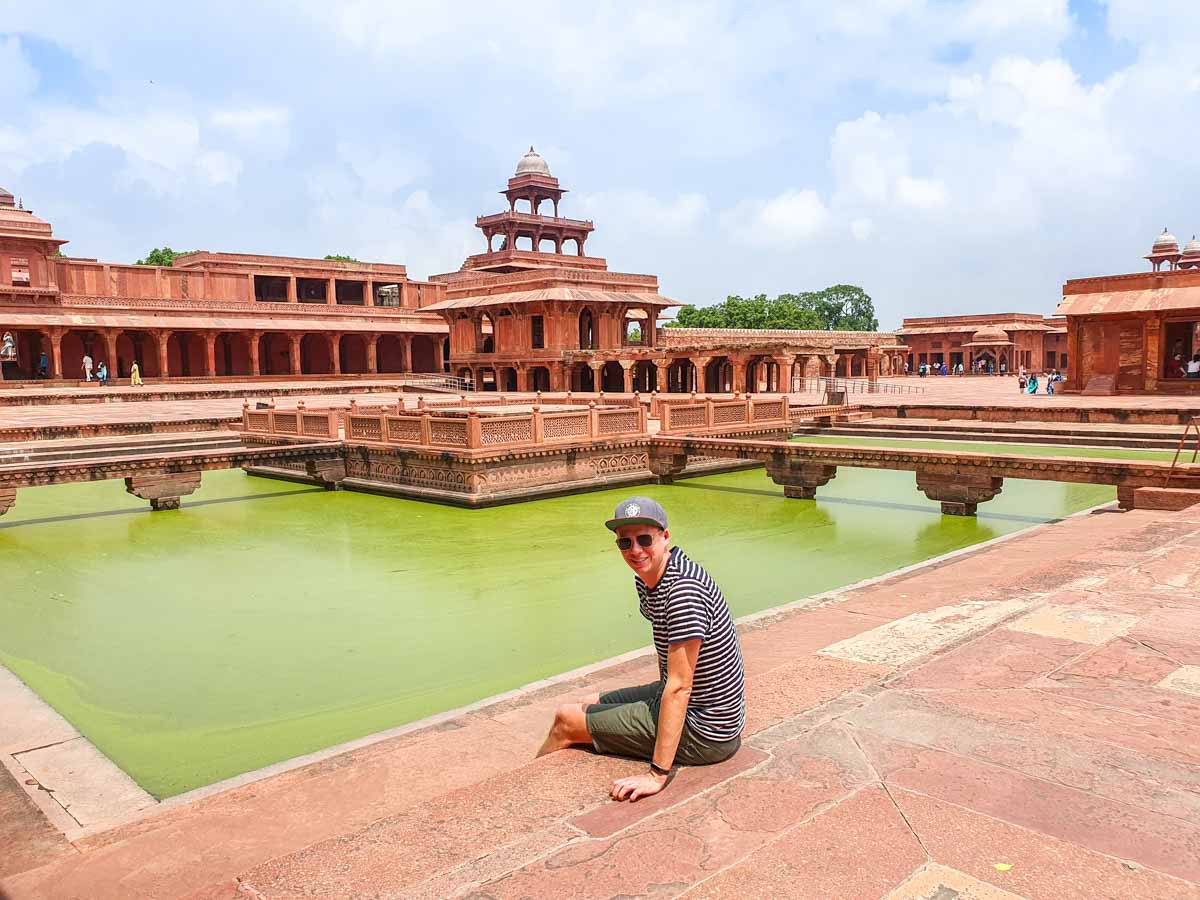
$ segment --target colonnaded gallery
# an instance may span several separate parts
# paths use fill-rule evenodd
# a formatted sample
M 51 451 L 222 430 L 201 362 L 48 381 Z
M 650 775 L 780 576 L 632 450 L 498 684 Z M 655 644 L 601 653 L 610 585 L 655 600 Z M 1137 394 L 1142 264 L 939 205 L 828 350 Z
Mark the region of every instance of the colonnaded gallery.
M 1178 368 L 1162 362 L 1200 350 L 1200 242 L 1181 251 L 1170 234 L 1161 235 L 1150 256 L 1153 273 L 1067 282 L 1058 318 L 1018 313 L 906 319 L 896 332 L 765 331 L 658 327 L 665 311 L 680 304 L 659 294 L 657 276 L 611 272 L 605 260 L 584 252 L 594 223 L 559 216 L 564 190 L 541 155 L 529 148 L 503 192 L 508 208 L 476 219 L 486 251 L 467 258 L 459 271 L 419 281 L 409 279 L 404 265 L 203 251 L 180 256 L 168 267 L 108 263 L 63 255 L 52 227 L 0 188 L 0 335 L 10 335 L 0 352 L 4 381 L 80 381 L 85 354 L 120 382 L 136 360 L 144 378 L 192 380 L 440 373 L 457 376 L 484 390 L 727 391 L 789 391 L 802 379 L 821 375 L 876 379 L 915 371 L 923 364 L 997 373 L 1023 367 L 1068 372 L 1067 388 L 1095 392 L 1194 389 L 1172 378 Z

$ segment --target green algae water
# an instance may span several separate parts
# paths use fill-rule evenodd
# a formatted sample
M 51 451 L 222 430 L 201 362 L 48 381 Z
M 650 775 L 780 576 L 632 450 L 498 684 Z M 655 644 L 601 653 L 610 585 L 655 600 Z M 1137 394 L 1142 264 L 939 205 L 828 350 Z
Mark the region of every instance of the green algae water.
M 761 469 L 480 510 L 467 510 L 252 478 L 238 471 L 205 473 L 203 486 L 179 511 L 152 513 L 117 481 L 22 490 L 12 511 L 0 520 L 0 660 L 149 792 L 161 798 L 399 725 L 648 644 L 628 572 L 602 523 L 622 496 L 645 492 L 669 510 L 673 540 L 714 574 L 737 616 L 770 608 L 1113 500 L 1113 488 L 1010 480 L 977 518 L 946 517 L 916 489 L 912 473 L 842 469 L 813 502 L 787 500 Z

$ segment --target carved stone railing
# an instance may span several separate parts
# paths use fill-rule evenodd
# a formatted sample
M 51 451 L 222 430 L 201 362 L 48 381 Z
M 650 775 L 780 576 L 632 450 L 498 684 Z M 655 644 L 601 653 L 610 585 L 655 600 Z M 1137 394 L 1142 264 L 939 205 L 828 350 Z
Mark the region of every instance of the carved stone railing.
M 742 399 L 724 400 L 705 399 L 698 402 L 665 402 L 660 405 L 660 434 L 680 433 L 705 431 L 742 425 L 790 425 L 788 395 L 780 395 L 769 399 L 756 399 L 748 397 Z
M 347 444 L 387 445 L 462 450 L 513 449 L 574 442 L 590 442 L 648 434 L 646 407 L 602 407 L 590 400 L 587 406 L 569 410 L 532 408 L 531 412 L 489 415 L 476 410 L 441 412 L 429 405 L 419 411 L 406 411 L 395 405 L 319 410 L 243 409 L 243 431 L 285 438 L 343 436 Z

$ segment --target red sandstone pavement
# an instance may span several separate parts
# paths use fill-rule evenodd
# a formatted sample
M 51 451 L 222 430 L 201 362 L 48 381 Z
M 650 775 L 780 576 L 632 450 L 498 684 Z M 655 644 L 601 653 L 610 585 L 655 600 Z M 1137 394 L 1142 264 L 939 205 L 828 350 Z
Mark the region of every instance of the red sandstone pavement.
M 1200 515 L 1197 511 L 1106 513 L 1078 517 L 803 607 L 760 618 L 743 626 L 750 715 L 743 750 L 726 764 L 682 771 L 664 794 L 632 805 L 606 800 L 610 780 L 642 769 L 642 764 L 573 751 L 530 759 L 555 704 L 585 691 L 654 677 L 649 656 L 528 692 L 436 725 L 335 756 L 69 843 L 47 827 L 16 786 L 0 783 L 0 875 L 10 898 L 144 898 L 442 897 L 643 896 L 869 898 L 1200 898 Z
M 1163 394 L 1096 396 L 1057 393 L 1053 395 L 1045 394 L 1043 385 L 1039 394 L 1029 395 L 1019 392 L 1016 376 L 969 376 L 925 377 L 909 376 L 884 379 L 882 384 L 898 386 L 903 393 L 848 394 L 847 401 L 865 406 L 911 406 L 934 405 L 993 406 L 1035 410 L 1056 409 L 1094 409 L 1107 408 L 1137 410 L 1164 410 L 1189 409 L 1200 415 L 1200 404 L 1195 397 Z M 912 393 L 905 391 L 906 386 L 920 391 Z

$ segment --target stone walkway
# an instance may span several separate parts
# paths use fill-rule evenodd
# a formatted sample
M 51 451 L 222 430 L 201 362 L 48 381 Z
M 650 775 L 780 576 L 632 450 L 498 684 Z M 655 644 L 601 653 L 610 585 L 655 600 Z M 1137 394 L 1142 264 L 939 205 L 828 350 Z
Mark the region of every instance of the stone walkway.
M 1200 396 L 1152 394 L 1142 395 L 1088 396 L 1060 393 L 1046 396 L 1044 382 L 1038 395 L 1020 394 L 1015 376 L 909 377 L 885 378 L 882 383 L 923 389 L 920 393 L 847 394 L 847 401 L 865 406 L 886 406 L 959 405 L 977 407 L 993 406 L 1037 410 L 1049 408 L 1155 410 L 1191 409 L 1200 416 Z
M 157 814 L 68 843 L 46 829 L 21 791 L 0 784 L 0 877 L 10 898 L 204 898 L 380 897 L 707 896 L 950 900 L 954 898 L 1195 898 L 1200 896 L 1200 508 L 1182 512 L 1098 512 L 1039 528 L 954 557 L 742 623 L 750 712 L 743 749 L 726 764 L 682 771 L 665 793 L 632 805 L 605 800 L 611 779 L 642 770 L 643 764 L 573 750 L 531 760 L 556 703 L 585 691 L 654 678 L 653 658 L 644 656 L 540 685 L 419 729 L 160 809 Z

